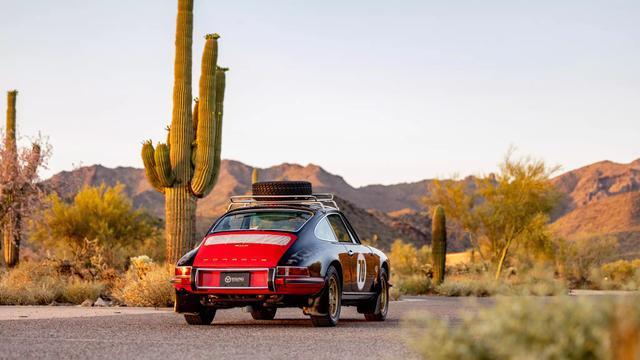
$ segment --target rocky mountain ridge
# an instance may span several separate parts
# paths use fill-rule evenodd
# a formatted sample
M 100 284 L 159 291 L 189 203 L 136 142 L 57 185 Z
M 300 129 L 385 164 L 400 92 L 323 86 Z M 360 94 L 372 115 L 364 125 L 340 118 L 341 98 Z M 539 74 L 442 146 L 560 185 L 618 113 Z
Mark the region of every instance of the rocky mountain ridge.
M 640 249 L 640 158 L 628 164 L 620 164 L 609 161 L 598 162 L 557 176 L 552 180 L 564 198 L 554 215 L 552 227 L 560 236 L 571 237 L 586 233 L 610 234 L 620 238 L 626 251 L 634 252 Z M 260 178 L 266 180 L 306 180 L 312 182 L 315 192 L 331 192 L 343 199 L 341 205 L 353 222 L 363 238 L 371 238 L 375 233 L 382 242 L 382 246 L 387 246 L 396 238 L 402 238 L 417 245 L 430 243 L 430 219 L 425 215 L 421 199 L 427 195 L 431 180 L 389 185 L 372 185 L 356 188 L 350 185 L 340 176 L 329 173 L 318 165 L 310 164 L 306 166 L 286 163 L 259 170 Z M 70 198 L 84 186 L 124 184 L 127 195 L 131 197 L 135 206 L 145 208 L 158 217 L 163 217 L 163 196 L 153 190 L 146 180 L 142 169 L 127 167 L 110 168 L 95 165 L 59 173 L 44 182 L 63 197 Z M 219 181 L 212 194 L 198 202 L 199 229 L 203 231 L 214 219 L 225 211 L 229 196 L 246 194 L 250 191 L 252 167 L 237 161 L 223 159 Z M 462 250 L 465 242 L 461 239 L 452 239 L 452 250 Z

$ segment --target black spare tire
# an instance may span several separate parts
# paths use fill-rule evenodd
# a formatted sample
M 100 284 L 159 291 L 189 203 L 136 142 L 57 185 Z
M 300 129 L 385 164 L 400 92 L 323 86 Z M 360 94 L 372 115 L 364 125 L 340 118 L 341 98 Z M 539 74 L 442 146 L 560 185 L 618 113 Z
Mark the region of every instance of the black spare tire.
M 252 194 L 255 196 L 280 196 L 303 195 L 312 195 L 312 186 L 310 182 L 304 181 L 270 181 L 268 182 L 257 182 L 252 184 Z M 257 200 L 275 201 L 280 200 L 292 200 L 290 199 L 285 199 L 274 197 L 276 198 L 260 198 Z

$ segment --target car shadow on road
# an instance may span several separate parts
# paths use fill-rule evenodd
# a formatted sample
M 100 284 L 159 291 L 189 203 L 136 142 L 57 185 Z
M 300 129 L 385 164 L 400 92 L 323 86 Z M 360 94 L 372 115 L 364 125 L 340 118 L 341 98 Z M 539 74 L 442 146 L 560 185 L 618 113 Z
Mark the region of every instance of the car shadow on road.
M 216 322 L 214 319 L 213 326 L 218 327 L 309 327 L 309 328 L 313 327 L 310 319 L 276 319 L 272 320 L 258 320 L 236 321 L 224 321 Z M 395 327 L 399 327 L 399 321 L 396 319 L 390 319 L 383 322 L 371 322 L 364 319 L 341 319 L 336 327 L 377 327 L 382 328 Z

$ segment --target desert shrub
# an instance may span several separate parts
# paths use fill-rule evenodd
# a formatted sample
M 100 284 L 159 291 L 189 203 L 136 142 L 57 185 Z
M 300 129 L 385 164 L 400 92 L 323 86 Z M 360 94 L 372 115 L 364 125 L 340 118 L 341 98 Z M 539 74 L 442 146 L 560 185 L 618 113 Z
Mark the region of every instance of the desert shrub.
M 396 240 L 392 245 L 389 254 L 389 258 L 392 265 L 391 270 L 392 295 L 398 297 L 402 294 L 414 295 L 425 294 L 430 292 L 432 285 L 431 277 L 431 250 L 428 246 L 424 246 L 418 249 L 412 244 L 406 243 L 401 240 Z
M 137 306 L 160 307 L 173 306 L 174 290 L 170 283 L 171 275 L 167 265 L 153 263 L 147 256 L 140 256 L 131 259 L 131 265 L 125 274 L 118 282 L 113 290 L 113 297 L 118 301 L 129 306 Z
M 460 262 L 449 265 L 447 264 L 446 273 L 449 276 L 479 275 L 486 273 L 490 270 L 490 264 L 486 262 L 478 261 L 471 262 Z
M 87 299 L 94 301 L 102 294 L 105 292 L 106 284 L 99 281 L 89 281 L 74 279 L 66 284 L 59 296 L 57 300 L 59 302 L 77 304 L 81 303 Z
M 519 297 L 499 298 L 495 306 L 480 309 L 476 312 L 463 314 L 461 324 L 453 324 L 447 319 L 442 319 L 430 314 L 414 314 L 404 322 L 408 332 L 408 342 L 421 358 L 438 359 L 589 359 L 633 358 L 638 357 L 638 342 L 640 338 L 640 299 L 636 297 L 631 299 L 556 297 L 551 298 Z
M 499 288 L 499 294 L 510 295 L 524 295 L 543 296 L 562 295 L 568 293 L 567 287 L 565 281 L 556 277 L 552 268 L 547 267 L 543 265 L 540 265 L 521 272 L 504 280 L 503 284 L 506 285 Z
M 612 290 L 640 290 L 640 259 L 630 261 L 626 260 L 620 260 L 613 262 L 604 264 L 599 268 L 592 269 L 589 278 L 590 287 L 595 289 Z
M 636 275 L 640 269 L 640 259 L 636 259 L 632 261 L 624 260 L 620 260 L 602 265 L 601 269 L 604 276 L 605 276 L 616 282 L 623 283 L 633 280 Z
M 584 235 L 570 240 L 557 239 L 559 269 L 564 278 L 568 280 L 573 287 L 577 287 L 588 286 L 591 272 L 599 267 L 614 255 L 618 247 L 618 242 L 616 238 L 611 236 Z
M 391 282 L 393 285 L 392 289 L 396 289 L 400 294 L 409 295 L 419 295 L 428 294 L 432 289 L 433 284 L 431 279 L 422 273 L 412 274 L 413 275 L 396 276 L 392 277 Z
M 472 278 L 468 277 L 462 278 L 446 278 L 444 282 L 435 288 L 435 290 L 438 294 L 446 296 L 475 296 L 479 297 L 495 295 L 498 292 L 499 282 L 496 281 L 485 276 L 479 277 Z
M 66 275 L 60 272 L 59 263 L 49 260 L 42 261 L 24 261 L 14 268 L 0 274 L 0 305 L 46 305 L 54 301 L 78 304 L 88 298 L 94 300 L 106 290 L 106 283 L 99 281 L 86 281 L 75 275 Z
M 428 246 L 424 246 L 418 249 L 413 245 L 398 239 L 393 242 L 391 249 L 388 255 L 392 266 L 392 273 L 400 275 L 409 275 L 419 273 L 421 272 L 426 274 L 429 270 L 431 266 L 431 251 Z
M 98 187 L 85 187 L 75 197 L 71 203 L 67 203 L 55 194 L 48 198 L 47 205 L 39 216 L 31 223 L 31 241 L 45 249 L 54 251 L 59 257 L 76 259 L 85 262 L 88 267 L 98 260 L 110 267 L 124 267 L 124 260 L 133 255 L 138 254 L 141 246 L 152 247 L 150 243 L 158 243 L 161 238 L 160 224 L 141 210 L 135 210 L 130 199 L 124 193 L 122 184 L 111 188 L 103 185 Z M 92 242 L 88 248 L 87 242 Z
M 567 289 L 563 281 L 556 279 L 552 272 L 543 268 L 535 268 L 531 270 L 510 276 L 505 279 L 497 280 L 488 273 L 482 273 L 470 276 L 456 276 L 447 278 L 444 283 L 434 289 L 436 293 L 446 296 L 475 296 L 479 297 L 499 295 L 521 295 L 546 296 L 566 294 Z

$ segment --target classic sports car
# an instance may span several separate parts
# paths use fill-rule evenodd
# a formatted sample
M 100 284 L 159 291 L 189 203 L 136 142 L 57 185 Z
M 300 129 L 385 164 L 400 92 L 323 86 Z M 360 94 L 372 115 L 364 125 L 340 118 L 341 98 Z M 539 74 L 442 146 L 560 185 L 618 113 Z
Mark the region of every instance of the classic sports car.
M 213 320 L 217 310 L 235 307 L 248 307 L 253 319 L 270 320 L 274 318 L 278 307 L 299 307 L 310 317 L 314 326 L 335 326 L 338 322 L 342 306 L 356 306 L 368 321 L 383 321 L 387 316 L 390 266 L 384 252 L 362 244 L 352 226 L 341 212 L 330 194 L 313 194 L 310 182 L 260 182 L 253 184 L 252 195 L 231 197 L 228 211 L 214 223 L 200 244 L 181 258 L 176 265 L 173 283 L 176 290 L 175 312 L 184 314 L 187 323 L 194 325 L 209 325 Z

